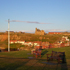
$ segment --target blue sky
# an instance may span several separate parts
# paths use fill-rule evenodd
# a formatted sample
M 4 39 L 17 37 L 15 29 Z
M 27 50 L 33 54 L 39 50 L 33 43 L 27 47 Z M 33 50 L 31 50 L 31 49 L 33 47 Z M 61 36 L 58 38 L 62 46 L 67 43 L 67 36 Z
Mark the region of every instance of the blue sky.
M 35 31 L 36 26 L 38 29 L 45 30 L 45 32 L 52 31 L 70 31 L 70 0 L 0 0 L 0 31 L 7 31 L 8 29 L 8 24 L 7 20 L 10 19 L 10 31 L 16 31 L 35 32 Z

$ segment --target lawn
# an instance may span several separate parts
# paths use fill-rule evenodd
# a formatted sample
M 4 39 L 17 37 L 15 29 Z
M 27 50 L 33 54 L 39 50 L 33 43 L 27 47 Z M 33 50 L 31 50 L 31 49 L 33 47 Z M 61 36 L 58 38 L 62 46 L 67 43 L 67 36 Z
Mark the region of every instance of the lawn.
M 37 58 L 31 59 L 27 58 L 29 57 L 31 57 L 34 56 L 30 54 L 30 51 L 18 51 L 4 52 L 0 52 L 0 70 L 70 70 L 70 47 L 65 47 L 61 48 L 55 48 L 42 50 L 42 53 L 41 58 L 35 59 Z M 53 51 L 51 50 L 56 51 L 64 51 L 65 53 L 66 63 L 60 64 L 54 63 L 56 64 L 52 64 L 54 62 L 50 62 L 52 63 L 50 64 L 46 64 L 47 61 L 46 60 L 46 53 L 50 53 Z

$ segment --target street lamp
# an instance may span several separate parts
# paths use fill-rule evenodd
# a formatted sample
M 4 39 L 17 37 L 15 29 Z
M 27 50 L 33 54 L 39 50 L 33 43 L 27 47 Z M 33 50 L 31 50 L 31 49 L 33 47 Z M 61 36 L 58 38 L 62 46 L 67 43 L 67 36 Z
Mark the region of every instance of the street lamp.
M 9 24 L 10 24 L 10 20 L 8 18 L 8 52 L 10 52 L 10 31 L 9 33 L 10 29 Z

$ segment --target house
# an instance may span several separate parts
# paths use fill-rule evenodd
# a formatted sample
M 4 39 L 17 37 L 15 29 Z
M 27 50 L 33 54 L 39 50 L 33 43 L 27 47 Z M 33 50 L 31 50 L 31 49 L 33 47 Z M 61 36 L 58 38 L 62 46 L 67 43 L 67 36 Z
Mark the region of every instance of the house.
M 42 46 L 36 46 L 36 49 L 42 49 Z
M 10 44 L 17 43 L 17 41 L 15 40 L 10 40 Z
M 26 43 L 25 41 L 24 45 L 28 45 L 27 41 Z
M 25 42 L 24 45 L 33 46 L 33 42 Z
M 32 45 L 36 46 L 40 46 L 41 45 L 41 41 L 37 41 L 32 43 L 34 44 Z
M 42 48 L 43 49 L 48 49 L 49 46 L 47 46 L 43 45 Z
M 64 44 L 66 45 L 64 46 L 70 46 L 69 42 L 68 42 Z
M 47 34 L 62 34 L 62 32 L 50 32 Z
M 10 44 L 17 43 L 24 44 L 25 43 L 24 39 L 23 41 L 11 40 L 10 39 Z
M 60 47 L 60 43 L 53 43 L 53 47 L 51 48 L 59 48 Z
M 33 42 L 28 42 L 28 46 L 33 46 Z
M 41 43 L 42 49 L 47 49 L 48 48 L 50 43 L 48 42 L 43 42 Z
M 68 37 L 63 36 L 62 39 L 62 41 L 69 41 Z
M 25 42 L 24 40 L 22 41 L 18 40 L 20 41 L 17 41 L 17 43 L 21 43 L 23 46 Z

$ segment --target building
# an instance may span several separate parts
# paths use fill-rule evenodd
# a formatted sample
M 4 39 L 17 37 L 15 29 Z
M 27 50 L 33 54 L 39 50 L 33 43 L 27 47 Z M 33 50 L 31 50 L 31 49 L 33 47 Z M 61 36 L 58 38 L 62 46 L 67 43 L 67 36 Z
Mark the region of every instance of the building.
M 41 30 L 36 28 L 35 31 L 35 35 L 45 35 L 45 34 L 44 30 Z
M 62 34 L 62 32 L 50 32 L 47 34 Z
M 17 43 L 24 44 L 25 43 L 24 39 L 23 41 L 11 40 L 10 39 L 10 44 Z

